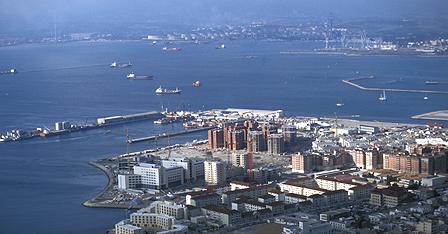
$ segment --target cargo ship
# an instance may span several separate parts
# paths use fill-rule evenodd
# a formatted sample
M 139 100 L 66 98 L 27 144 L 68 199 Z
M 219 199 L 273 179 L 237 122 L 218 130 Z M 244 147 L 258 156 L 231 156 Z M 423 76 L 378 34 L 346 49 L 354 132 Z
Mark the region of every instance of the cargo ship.
M 136 75 L 134 74 L 136 73 L 132 72 L 126 76 L 127 79 L 134 80 L 149 80 L 153 78 L 153 76 L 151 75 Z
M 159 88 L 156 89 L 155 92 L 156 95 L 171 94 L 181 94 L 182 90 L 181 90 L 176 87 L 177 88 L 173 90 L 173 89 L 162 88 L 160 85 Z

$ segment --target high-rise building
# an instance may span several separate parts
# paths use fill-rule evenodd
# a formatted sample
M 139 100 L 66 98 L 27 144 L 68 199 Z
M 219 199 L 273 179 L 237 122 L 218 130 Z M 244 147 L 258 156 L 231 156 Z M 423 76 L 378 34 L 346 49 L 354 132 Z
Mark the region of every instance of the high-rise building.
M 208 131 L 208 140 L 209 148 L 213 149 L 226 147 L 225 146 L 224 143 L 224 130 L 222 129 L 212 129 Z
M 290 146 L 295 145 L 297 141 L 297 131 L 295 127 L 293 126 L 288 125 L 284 125 L 283 127 L 282 125 L 282 133 L 284 138 L 285 144 L 285 145 Z
M 283 135 L 281 134 L 270 134 L 268 137 L 268 153 L 271 154 L 281 154 L 285 152 L 284 142 Z
M 248 154 L 238 154 L 234 153 L 232 156 L 232 165 L 236 167 L 247 168 L 248 168 L 249 164 L 249 158 Z
M 292 156 L 292 171 L 295 172 L 305 173 L 310 172 L 315 168 L 314 162 L 313 157 L 314 159 L 314 156 L 310 154 L 302 154 L 298 153 L 298 154 Z
M 247 143 L 248 145 L 248 149 L 251 149 L 252 152 L 259 152 L 266 151 L 266 141 L 264 138 L 263 132 L 261 131 L 249 131 L 248 135 L 248 139 Z
M 348 153 L 352 156 L 352 160 L 353 162 L 356 166 L 357 167 L 362 169 L 366 169 L 366 157 L 365 153 L 363 149 L 355 149 L 353 150 L 348 150 Z
M 366 166 L 365 168 L 370 170 L 373 169 L 381 168 L 380 159 L 379 159 L 380 157 L 379 152 L 375 150 L 370 150 L 365 152 L 365 159 Z
M 245 131 L 238 126 L 226 126 L 224 129 L 224 145 L 227 149 L 232 150 L 237 150 L 244 149 L 245 147 Z
M 205 161 L 204 164 L 205 177 L 205 181 L 207 184 L 216 185 L 221 185 L 226 183 L 227 176 L 225 163 L 221 161 Z
M 230 150 L 240 150 L 245 148 L 244 140 L 245 136 L 244 131 L 242 130 L 234 130 L 230 132 L 231 136 L 231 139 Z

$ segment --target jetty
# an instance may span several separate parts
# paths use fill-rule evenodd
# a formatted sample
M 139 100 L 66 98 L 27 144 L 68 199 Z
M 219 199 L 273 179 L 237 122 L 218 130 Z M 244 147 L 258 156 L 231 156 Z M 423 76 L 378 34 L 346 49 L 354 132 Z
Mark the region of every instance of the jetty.
M 448 110 L 439 110 L 441 111 L 437 111 L 425 113 L 413 116 L 410 118 L 416 119 L 433 120 L 435 120 L 448 121 Z
M 448 94 L 448 91 L 428 90 L 405 89 L 389 88 L 388 88 L 366 87 L 359 84 L 355 83 L 355 81 L 370 79 L 374 79 L 374 76 L 370 76 L 366 77 L 360 77 L 346 80 L 342 80 L 342 82 L 359 89 L 367 91 L 378 91 L 397 92 L 417 93 L 424 93 L 443 94 Z
M 147 141 L 154 141 L 159 139 L 175 137 L 176 136 L 185 135 L 198 132 L 206 131 L 216 128 L 216 126 L 211 126 L 213 127 L 204 127 L 191 130 L 189 130 L 173 133 L 168 133 L 170 134 L 165 133 L 151 136 L 139 138 L 132 139 L 128 139 L 126 143 L 130 144 Z

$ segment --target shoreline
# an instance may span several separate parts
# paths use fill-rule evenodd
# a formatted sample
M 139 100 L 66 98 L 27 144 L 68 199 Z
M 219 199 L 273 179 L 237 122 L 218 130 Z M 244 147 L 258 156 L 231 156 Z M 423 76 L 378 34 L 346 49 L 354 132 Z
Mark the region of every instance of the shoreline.
M 98 204 L 94 201 L 97 199 L 101 197 L 107 191 L 112 187 L 113 187 L 113 174 L 106 168 L 102 165 L 97 162 L 99 161 L 91 161 L 87 163 L 103 172 L 104 175 L 106 175 L 108 182 L 104 188 L 96 195 L 92 198 L 82 203 L 83 206 L 91 208 L 99 208 L 102 206 L 98 206 Z
M 107 176 L 108 181 L 107 185 L 96 195 L 92 198 L 87 200 L 82 203 L 83 206 L 89 208 L 110 208 L 119 209 L 142 208 L 146 206 L 146 204 L 136 205 L 130 204 L 130 202 L 120 203 L 102 203 L 105 201 L 111 201 L 105 197 L 107 193 L 112 191 L 115 183 L 115 177 L 112 171 L 105 167 L 101 162 L 111 158 L 106 158 L 95 161 L 90 161 L 88 164 L 98 169 L 103 172 L 103 174 Z

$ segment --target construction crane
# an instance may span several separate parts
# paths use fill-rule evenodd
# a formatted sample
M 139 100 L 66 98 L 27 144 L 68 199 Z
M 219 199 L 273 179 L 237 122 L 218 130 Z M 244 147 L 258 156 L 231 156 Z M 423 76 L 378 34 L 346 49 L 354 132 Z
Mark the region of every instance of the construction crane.
M 253 146 L 252 142 L 253 144 L 252 138 L 249 133 L 248 134 L 249 136 L 247 137 L 248 141 L 248 169 L 253 169 L 253 160 L 252 156 Z

